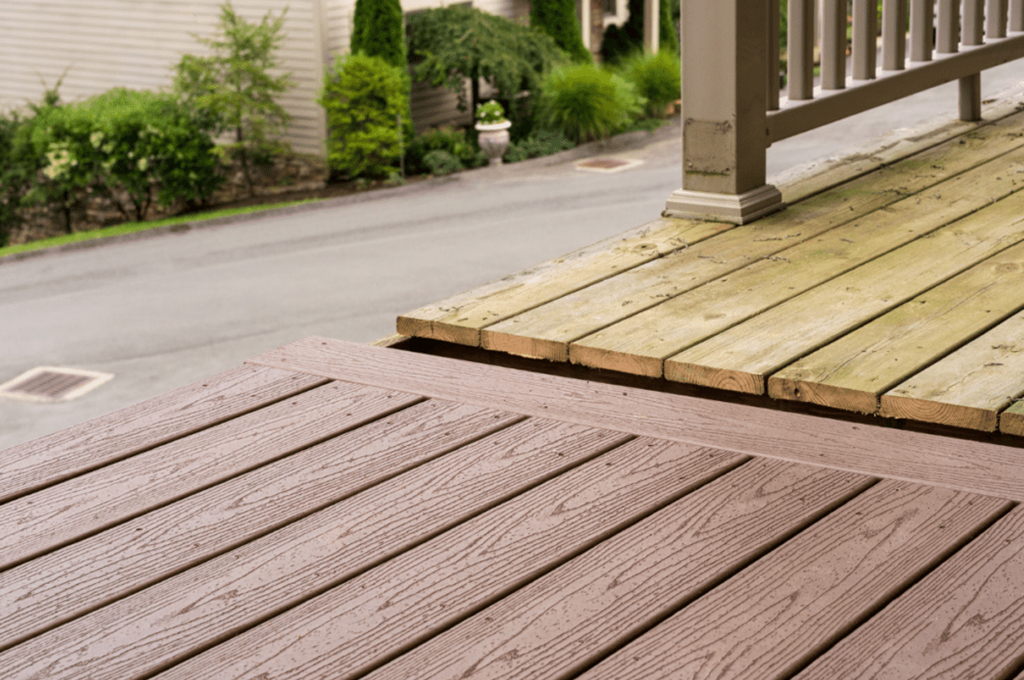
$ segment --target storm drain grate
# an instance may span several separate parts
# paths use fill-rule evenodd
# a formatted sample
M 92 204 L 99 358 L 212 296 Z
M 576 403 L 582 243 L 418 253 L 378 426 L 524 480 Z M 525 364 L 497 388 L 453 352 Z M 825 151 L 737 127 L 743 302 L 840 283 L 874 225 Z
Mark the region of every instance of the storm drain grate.
M 75 369 L 48 367 L 37 367 L 26 372 L 0 386 L 0 396 L 27 401 L 48 402 L 66 401 L 81 396 L 96 387 L 113 378 L 112 374 Z
M 608 173 L 623 171 L 640 165 L 643 161 L 635 160 L 631 160 L 607 158 L 595 158 L 588 160 L 577 162 L 575 166 L 577 170 Z

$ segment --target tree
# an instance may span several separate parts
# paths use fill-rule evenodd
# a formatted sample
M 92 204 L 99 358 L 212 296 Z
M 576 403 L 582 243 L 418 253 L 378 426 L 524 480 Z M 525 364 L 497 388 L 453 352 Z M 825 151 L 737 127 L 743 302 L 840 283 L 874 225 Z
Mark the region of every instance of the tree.
M 217 36 L 210 38 L 195 38 L 212 49 L 211 56 L 184 55 L 176 68 L 175 91 L 214 134 L 233 133 L 234 143 L 227 148 L 240 162 L 251 193 L 253 187 L 251 168 L 253 162 L 281 148 L 282 144 L 271 137 L 281 132 L 290 120 L 290 116 L 274 98 L 293 85 L 290 73 L 273 76 L 268 72 L 280 66 L 276 52 L 284 36 L 281 31 L 287 9 L 274 19 L 269 11 L 258 24 L 251 24 L 235 12 L 231 3 L 222 4 Z
M 543 31 L 552 37 L 557 45 L 569 55 L 575 61 L 589 63 L 593 61 L 592 56 L 583 43 L 576 14 L 575 0 L 533 0 L 530 13 L 530 26 Z
M 361 52 L 369 56 L 379 57 L 392 65 L 404 70 L 408 67 L 403 29 L 404 20 L 399 0 L 356 0 L 353 20 L 353 30 L 350 42 L 350 52 L 354 54 Z
M 538 30 L 522 26 L 502 17 L 464 6 L 459 5 L 424 11 L 409 18 L 410 54 L 421 61 L 414 69 L 416 79 L 429 81 L 436 86 L 444 85 L 459 95 L 460 108 L 466 109 L 464 86 L 467 77 L 471 84 L 471 106 L 474 111 L 480 99 L 479 80 L 486 79 L 498 92 L 498 98 L 506 103 L 506 110 L 513 123 L 525 113 L 519 94 L 524 90 L 537 91 L 543 73 L 566 60 L 566 56 L 549 35 Z
M 643 28 L 644 0 L 628 0 L 629 15 L 626 22 L 620 27 L 613 24 L 606 29 L 601 48 L 602 59 L 607 63 L 617 63 L 632 53 L 643 50 Z M 679 54 L 679 37 L 670 0 L 660 0 L 658 4 L 659 18 L 659 50 L 667 50 Z

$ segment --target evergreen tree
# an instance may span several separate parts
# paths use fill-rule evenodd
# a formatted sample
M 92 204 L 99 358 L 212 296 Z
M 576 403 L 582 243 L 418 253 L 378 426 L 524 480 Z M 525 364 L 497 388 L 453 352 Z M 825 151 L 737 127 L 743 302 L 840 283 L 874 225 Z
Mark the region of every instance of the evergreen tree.
M 530 26 L 544 31 L 554 39 L 557 45 L 569 55 L 574 61 L 587 62 L 593 62 L 592 56 L 583 44 L 574 0 L 533 0 L 530 15 Z
M 407 67 L 405 40 L 403 34 L 403 15 L 399 0 L 357 0 L 353 18 L 353 30 L 350 42 L 350 52 L 354 54 L 360 52 L 370 56 L 375 56 L 405 71 Z
M 602 59 L 607 63 L 617 63 L 632 53 L 643 49 L 643 26 L 644 0 L 628 0 L 628 20 L 620 27 L 611 24 L 606 30 L 601 49 Z M 659 0 L 659 50 L 668 50 L 678 54 L 679 50 L 679 40 L 677 27 L 673 18 L 670 0 Z

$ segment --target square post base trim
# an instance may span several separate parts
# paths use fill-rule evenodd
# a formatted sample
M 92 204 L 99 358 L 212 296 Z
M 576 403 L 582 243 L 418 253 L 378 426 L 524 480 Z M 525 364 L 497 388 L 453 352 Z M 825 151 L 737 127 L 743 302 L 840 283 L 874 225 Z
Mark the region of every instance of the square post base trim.
M 670 217 L 727 222 L 738 224 L 748 223 L 785 207 L 780 191 L 772 185 L 766 184 L 742 194 L 722 194 L 692 191 L 680 189 L 670 194 L 663 216 Z

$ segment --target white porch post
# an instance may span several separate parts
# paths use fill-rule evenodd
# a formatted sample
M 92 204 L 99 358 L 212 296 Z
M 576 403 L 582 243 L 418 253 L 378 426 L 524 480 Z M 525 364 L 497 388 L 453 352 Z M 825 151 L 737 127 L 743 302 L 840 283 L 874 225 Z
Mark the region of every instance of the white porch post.
M 659 47 L 659 28 L 660 13 L 659 0 L 644 0 L 643 32 L 644 50 L 650 54 L 657 54 Z
M 766 110 L 767 9 L 763 0 L 681 0 L 682 113 L 683 129 L 682 188 L 671 195 L 667 202 L 665 214 L 671 216 L 745 223 L 783 207 L 780 191 L 766 183 L 766 153 L 768 136 Z

